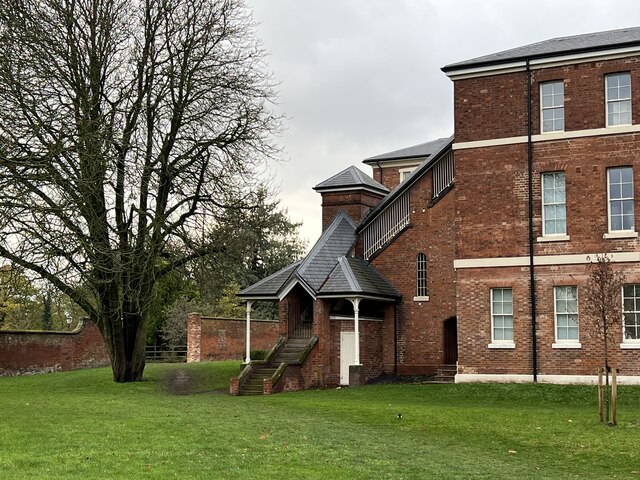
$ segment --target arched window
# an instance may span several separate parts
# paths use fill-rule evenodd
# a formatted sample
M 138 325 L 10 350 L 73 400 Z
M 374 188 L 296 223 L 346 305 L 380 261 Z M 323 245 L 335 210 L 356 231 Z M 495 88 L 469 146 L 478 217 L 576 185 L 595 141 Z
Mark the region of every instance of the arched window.
M 428 295 L 427 286 L 427 256 L 423 253 L 418 253 L 416 261 L 417 284 L 416 295 L 418 297 L 425 297 Z

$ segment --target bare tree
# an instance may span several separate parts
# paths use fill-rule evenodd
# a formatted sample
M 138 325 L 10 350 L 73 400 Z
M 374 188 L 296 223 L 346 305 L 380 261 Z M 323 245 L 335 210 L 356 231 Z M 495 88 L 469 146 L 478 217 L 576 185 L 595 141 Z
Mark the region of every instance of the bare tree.
M 584 309 L 592 335 L 602 341 L 606 382 L 605 401 L 606 410 L 605 415 L 606 423 L 610 420 L 609 397 L 609 373 L 610 369 L 609 358 L 609 341 L 613 342 L 616 336 L 620 335 L 620 325 L 622 316 L 621 290 L 624 283 L 624 274 L 612 268 L 610 257 L 606 253 L 598 256 L 588 266 L 589 275 L 583 294 Z
M 155 281 L 173 269 L 224 245 L 206 245 L 197 234 L 207 217 L 211 223 L 226 209 L 245 206 L 258 163 L 274 153 L 268 139 L 279 123 L 269 110 L 272 86 L 248 11 L 241 0 L 3 0 L 0 4 L 0 256 L 42 277 L 73 299 L 90 316 L 98 321 L 111 361 L 115 382 L 141 381 L 144 368 L 144 350 L 147 315 Z

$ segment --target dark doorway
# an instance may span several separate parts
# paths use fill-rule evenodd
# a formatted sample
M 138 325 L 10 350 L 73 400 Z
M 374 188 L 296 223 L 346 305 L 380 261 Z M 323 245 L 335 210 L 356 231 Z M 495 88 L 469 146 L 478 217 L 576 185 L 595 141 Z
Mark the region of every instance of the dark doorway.
M 289 295 L 288 320 L 287 330 L 289 338 L 311 338 L 313 316 L 313 300 L 305 290 L 297 284 Z
M 456 316 L 443 321 L 443 340 L 444 344 L 443 347 L 443 360 L 444 364 L 451 365 L 456 364 L 458 356 L 457 337 L 457 321 Z

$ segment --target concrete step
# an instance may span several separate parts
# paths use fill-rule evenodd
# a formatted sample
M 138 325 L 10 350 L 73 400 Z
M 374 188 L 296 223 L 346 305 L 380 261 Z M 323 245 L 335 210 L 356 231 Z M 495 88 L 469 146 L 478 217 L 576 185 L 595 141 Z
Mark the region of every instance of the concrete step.
M 457 374 L 457 369 L 456 365 L 443 365 L 438 368 L 434 376 L 434 381 L 441 383 L 454 383 L 456 372 Z

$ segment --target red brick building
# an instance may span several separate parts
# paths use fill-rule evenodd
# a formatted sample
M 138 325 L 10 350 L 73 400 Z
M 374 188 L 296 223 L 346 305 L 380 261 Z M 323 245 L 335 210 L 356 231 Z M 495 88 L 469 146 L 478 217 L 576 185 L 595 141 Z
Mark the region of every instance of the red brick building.
M 249 365 L 237 385 L 261 382 L 271 390 L 341 384 L 358 384 L 384 374 L 446 375 L 452 370 L 456 381 L 532 381 L 562 383 L 592 382 L 603 360 L 601 342 L 590 334 L 580 307 L 580 293 L 587 279 L 587 265 L 597 254 L 606 253 L 627 278 L 622 289 L 623 321 L 610 352 L 610 364 L 620 369 L 620 383 L 640 383 L 640 249 L 636 209 L 640 166 L 640 27 L 550 40 L 449 65 L 442 69 L 454 83 L 455 135 L 364 160 L 373 169 L 372 178 L 352 166 L 315 187 L 323 201 L 323 235 L 304 260 L 241 292 L 243 299 L 280 301 L 282 340 L 264 365 Z M 302 337 L 298 349 L 287 347 L 293 337 Z

